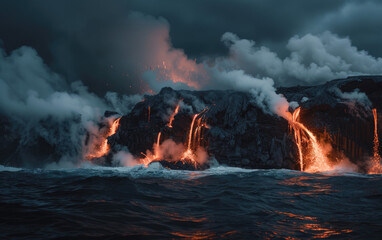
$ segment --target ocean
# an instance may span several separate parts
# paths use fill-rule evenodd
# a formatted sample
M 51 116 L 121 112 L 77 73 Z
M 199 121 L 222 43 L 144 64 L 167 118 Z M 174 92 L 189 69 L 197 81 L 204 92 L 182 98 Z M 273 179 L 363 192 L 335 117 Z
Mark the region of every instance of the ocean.
M 0 166 L 0 239 L 203 239 L 312 239 L 316 238 L 339 239 L 382 239 L 382 175 L 370 175 L 354 173 L 330 172 L 313 174 L 289 170 L 251 170 L 238 168 L 219 166 L 203 171 L 170 170 L 162 167 L 158 164 L 152 164 L 146 168 L 142 166 L 116 168 L 95 166 L 85 166 L 81 168 L 48 170 L 15 168 Z

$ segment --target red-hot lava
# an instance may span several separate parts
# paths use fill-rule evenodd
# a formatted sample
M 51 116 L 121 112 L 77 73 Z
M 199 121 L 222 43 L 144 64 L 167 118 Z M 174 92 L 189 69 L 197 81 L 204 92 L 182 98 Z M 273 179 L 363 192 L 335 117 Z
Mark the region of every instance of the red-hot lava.
M 180 108 L 179 102 L 175 109 L 173 113 L 170 117 L 170 118 L 169 122 L 167 126 L 171 128 L 172 128 L 172 123 L 174 119 L 174 118 L 178 112 L 179 110 L 179 106 Z
M 203 121 L 203 125 L 202 122 L 202 118 L 201 118 L 197 121 L 197 125 L 195 128 L 195 132 L 194 129 L 195 121 L 200 115 L 205 113 L 208 109 L 209 108 L 205 108 L 202 112 L 199 113 L 194 115 L 193 120 L 192 120 L 189 132 L 187 149 L 183 154 L 182 160 L 185 161 L 189 160 L 193 163 L 196 168 L 198 163 L 196 157 L 196 156 L 193 150 L 197 148 L 200 145 L 196 145 L 196 143 L 200 143 L 200 133 L 198 136 L 197 133 L 201 131 L 201 128 L 206 126 L 206 125 Z
M 291 124 L 292 127 L 294 131 L 294 136 L 296 144 L 298 149 L 299 157 L 300 170 L 303 171 L 304 171 L 304 166 L 302 150 L 301 134 L 301 130 L 295 124 Z M 293 113 L 292 116 L 292 120 L 293 122 L 297 122 L 298 120 L 301 108 L 297 108 Z
M 152 107 L 148 106 L 148 124 L 150 122 L 151 108 Z
M 368 173 L 371 174 L 381 174 L 382 172 L 381 158 L 379 154 L 379 148 L 378 129 L 378 122 L 377 111 L 375 108 L 371 111 L 373 111 L 374 123 L 374 137 L 373 144 L 374 142 L 373 151 L 373 157 L 371 163 L 371 167 Z
M 92 146 L 91 152 L 86 155 L 85 158 L 89 160 L 93 159 L 94 158 L 99 158 L 106 155 L 110 150 L 110 145 L 109 147 L 107 138 L 115 134 L 119 126 L 119 124 L 121 117 L 113 121 L 113 122 L 111 125 L 104 134 L 100 142 L 94 144 L 94 146 Z
M 199 113 L 194 115 L 192 120 L 188 134 L 187 143 L 187 148 L 185 151 L 183 146 L 181 147 L 183 152 L 182 156 L 178 159 L 174 159 L 176 160 L 180 160 L 184 162 L 188 162 L 192 164 L 196 167 L 198 166 L 198 154 L 194 152 L 197 151 L 199 147 L 201 140 L 201 131 L 203 127 L 207 128 L 207 124 L 203 121 L 203 117 L 198 117 L 206 112 L 207 108 Z M 161 132 L 158 132 L 157 140 L 153 147 L 154 154 L 148 150 L 146 154 L 140 153 L 145 157 L 141 159 L 140 158 L 140 162 L 147 166 L 153 161 L 162 160 L 168 160 L 166 159 L 161 159 L 163 154 L 164 149 L 161 149 L 160 138 L 161 140 Z M 176 144 L 173 146 L 177 146 Z
M 300 169 L 307 172 L 328 171 L 334 169 L 331 165 L 329 160 L 326 155 L 323 147 L 319 143 L 316 136 L 303 124 L 299 120 L 301 109 L 300 107 L 293 112 L 292 117 L 289 118 L 289 122 L 291 126 L 294 131 L 294 135 L 297 147 L 298 147 L 299 155 Z M 303 148 L 303 143 L 307 144 L 304 150 Z
M 160 143 L 161 133 L 162 132 L 159 132 L 157 138 L 156 148 L 159 150 Z

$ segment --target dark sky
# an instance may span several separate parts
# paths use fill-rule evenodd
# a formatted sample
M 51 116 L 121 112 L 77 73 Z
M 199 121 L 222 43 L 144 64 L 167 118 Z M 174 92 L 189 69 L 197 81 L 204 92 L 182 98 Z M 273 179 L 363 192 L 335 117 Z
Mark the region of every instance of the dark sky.
M 112 38 L 119 38 L 118 32 L 125 32 L 127 17 L 132 11 L 150 15 L 169 25 L 171 42 L 174 48 L 183 49 L 188 57 L 199 61 L 204 58 L 226 55 L 228 50 L 220 40 L 224 32 L 233 32 L 241 38 L 254 40 L 257 44 L 267 46 L 282 56 L 286 54 L 285 46 L 290 38 L 297 34 L 302 35 L 307 33 L 318 34 L 328 30 L 342 37 L 348 36 L 356 48 L 365 50 L 374 57 L 382 57 L 382 2 L 377 0 L 352 1 L 332 0 L 294 0 L 288 1 L 278 0 L 239 0 L 235 1 L 215 0 L 194 0 L 190 1 L 174 0 L 137 0 L 128 1 L 116 0 L 112 1 L 90 0 L 48 0 L 19 1 L 0 0 L 0 38 L 4 49 L 8 52 L 25 45 L 33 47 L 49 66 L 72 81 L 80 78 L 93 91 L 101 93 L 105 90 L 120 90 L 119 84 L 110 84 L 99 86 L 99 82 L 108 81 L 104 79 L 118 78 L 121 73 L 110 70 L 110 57 Z M 127 31 L 125 37 L 134 36 L 135 32 Z

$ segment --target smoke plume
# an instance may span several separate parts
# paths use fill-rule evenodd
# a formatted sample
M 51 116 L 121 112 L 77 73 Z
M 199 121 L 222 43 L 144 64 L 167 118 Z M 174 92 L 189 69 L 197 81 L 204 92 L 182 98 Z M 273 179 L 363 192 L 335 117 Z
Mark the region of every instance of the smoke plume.
M 341 37 L 330 32 L 325 32 L 319 35 L 307 34 L 303 36 L 295 36 L 289 39 L 286 49 L 290 52 L 289 56 L 283 59 L 279 57 L 276 53 L 265 47 L 261 46 L 257 47 L 254 41 L 245 39 L 241 39 L 233 33 L 225 33 L 222 37 L 222 41 L 228 46 L 230 54 L 228 59 L 226 58 L 220 60 L 226 65 L 236 68 L 242 69 L 253 76 L 274 78 L 277 86 L 312 85 L 317 85 L 336 78 L 342 78 L 352 75 L 382 74 L 382 59 L 371 56 L 366 51 L 360 50 L 353 46 L 350 39 L 346 37 Z
M 17 136 L 15 152 L 17 160 L 22 162 L 20 164 L 32 165 L 36 164 L 40 166 L 48 161 L 68 161 L 74 163 L 82 159 L 82 151 L 86 134 L 99 132 L 98 122 L 101 122 L 105 110 L 113 110 L 125 115 L 139 98 L 138 96 L 124 96 L 120 97 L 114 93 L 107 93 L 105 99 L 89 92 L 81 82 L 74 82 L 69 84 L 59 75 L 50 70 L 44 63 L 35 50 L 29 47 L 22 47 L 7 55 L 4 50 L 0 49 L 0 114 L 11 130 L 13 136 Z

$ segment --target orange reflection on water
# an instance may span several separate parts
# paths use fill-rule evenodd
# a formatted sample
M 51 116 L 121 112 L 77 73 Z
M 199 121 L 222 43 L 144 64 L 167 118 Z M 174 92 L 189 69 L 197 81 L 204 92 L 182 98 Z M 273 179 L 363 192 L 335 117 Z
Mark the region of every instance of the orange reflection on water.
M 286 212 L 274 211 L 276 213 L 285 215 L 289 217 L 298 219 L 303 220 L 309 220 L 313 221 L 318 219 L 315 217 L 311 217 L 302 215 L 298 215 L 291 213 Z
M 191 232 L 193 231 L 183 232 L 172 232 L 171 234 L 175 236 L 184 238 L 189 239 L 197 240 L 204 239 L 222 239 L 226 238 L 230 239 L 234 239 L 233 237 L 237 234 L 239 234 L 239 232 L 234 230 L 233 231 L 229 231 L 221 234 L 218 234 L 208 230 L 198 230 L 200 231 Z
M 199 223 L 203 222 L 207 222 L 209 220 L 205 217 L 199 217 L 201 218 L 196 217 L 180 215 L 180 214 L 173 212 L 163 212 L 168 218 L 174 221 L 188 222 Z
M 284 216 L 287 218 L 277 221 L 277 226 L 275 229 L 275 231 L 270 234 L 273 237 L 281 237 L 285 234 L 302 233 L 309 235 L 309 238 L 315 239 L 316 238 L 326 238 L 338 235 L 352 232 L 352 229 L 338 229 L 334 227 L 327 223 L 318 223 L 319 219 L 315 217 L 294 214 L 288 212 L 274 211 L 276 213 Z M 290 239 L 299 239 L 291 237 Z
M 207 230 L 198 230 L 200 231 L 190 232 L 172 232 L 171 234 L 175 236 L 184 238 L 189 239 L 195 240 L 206 239 L 210 239 L 215 238 L 215 240 L 218 236 L 214 232 Z
M 330 177 L 324 176 L 315 176 L 314 179 L 312 177 L 308 176 L 300 176 L 298 177 L 294 177 L 289 179 L 285 179 L 283 180 L 278 182 L 279 184 L 289 186 L 301 186 L 302 188 L 297 190 L 299 191 L 297 192 L 290 191 L 286 192 L 282 192 L 279 194 L 292 196 L 305 195 L 309 195 L 328 194 L 332 192 L 335 192 L 337 190 L 333 190 L 331 185 L 320 182 L 309 182 L 309 180 L 318 180 L 327 179 Z

